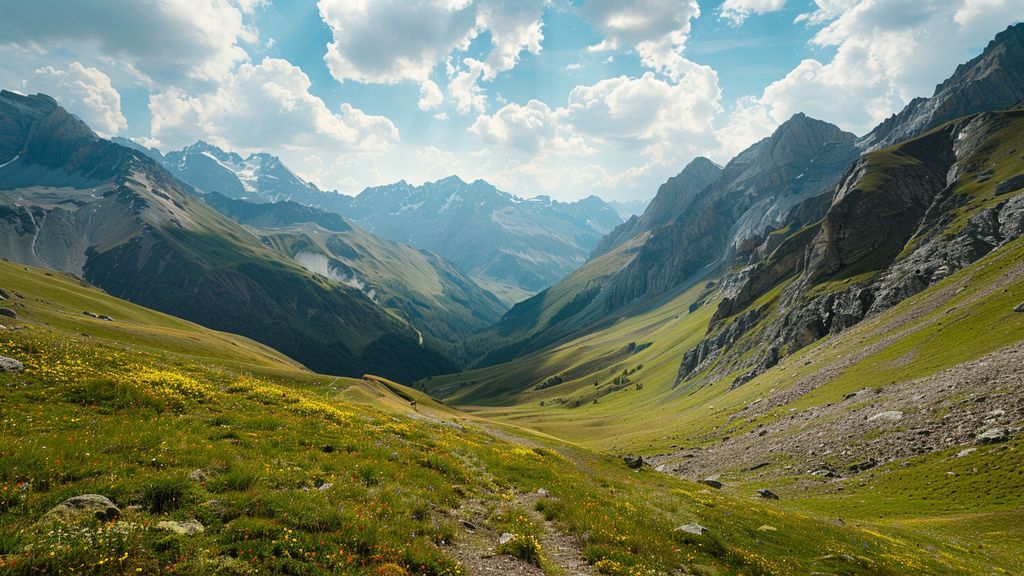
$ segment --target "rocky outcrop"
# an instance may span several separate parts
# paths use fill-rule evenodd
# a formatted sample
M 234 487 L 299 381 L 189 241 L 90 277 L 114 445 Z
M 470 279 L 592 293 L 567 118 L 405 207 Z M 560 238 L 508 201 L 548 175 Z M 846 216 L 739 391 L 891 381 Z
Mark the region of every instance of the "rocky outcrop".
M 720 303 L 707 337 L 683 356 L 678 380 L 691 378 L 717 361 L 708 378 L 719 378 L 740 368 L 748 370 L 733 384 L 740 385 L 776 363 L 780 354 L 790 354 L 825 336 L 846 330 L 870 315 L 884 311 L 976 261 L 1003 244 L 1024 235 L 1024 194 L 995 195 L 995 182 L 978 177 L 995 167 L 1003 171 L 1024 168 L 1020 159 L 1000 147 L 1004 133 L 1014 133 L 1024 125 L 1024 113 L 1014 112 L 970 116 L 894 149 L 875 152 L 862 157 L 845 175 L 821 224 L 790 236 L 771 257 L 746 268 Z M 735 316 L 770 287 L 788 281 L 772 314 L 761 321 L 762 308 Z M 1002 202 L 972 209 L 977 197 L 1003 198 Z M 837 288 L 821 290 L 819 284 L 832 281 Z M 735 336 L 756 330 L 756 337 L 740 339 Z

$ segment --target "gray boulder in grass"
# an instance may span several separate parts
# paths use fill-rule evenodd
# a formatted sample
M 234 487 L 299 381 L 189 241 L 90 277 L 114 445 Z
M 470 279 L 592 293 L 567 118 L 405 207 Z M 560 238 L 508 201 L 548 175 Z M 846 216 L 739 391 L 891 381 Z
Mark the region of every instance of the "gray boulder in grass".
M 69 498 L 48 511 L 43 519 L 58 521 L 64 523 L 70 523 L 88 516 L 104 521 L 112 521 L 120 517 L 121 511 L 109 498 L 96 494 L 86 494 Z

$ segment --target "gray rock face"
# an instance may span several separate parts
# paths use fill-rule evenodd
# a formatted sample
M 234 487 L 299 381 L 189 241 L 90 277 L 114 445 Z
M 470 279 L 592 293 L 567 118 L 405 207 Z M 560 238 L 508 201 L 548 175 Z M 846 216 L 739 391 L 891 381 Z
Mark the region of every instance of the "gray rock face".
M 18 314 L 14 310 L 7 308 L 0 308 L 0 316 L 8 317 L 14 319 L 18 319 Z
M 868 316 L 890 308 L 978 260 L 995 249 L 1024 234 L 1024 194 L 1012 195 L 993 207 L 978 210 L 965 225 L 946 233 L 944 226 L 962 206 L 963 198 L 955 194 L 956 184 L 981 170 L 974 159 L 977 154 L 985 155 L 994 138 L 1013 118 L 1005 114 L 983 114 L 963 119 L 899 147 L 898 152 L 882 151 L 861 158 L 848 172 L 836 190 L 832 205 L 813 236 L 793 235 L 787 240 L 803 244 L 805 257 L 786 273 L 795 278 L 780 295 L 782 313 L 769 323 L 751 322 L 752 311 L 736 316 L 736 303 L 756 299 L 763 290 L 750 289 L 771 268 L 774 257 L 750 267 L 720 306 L 716 319 L 733 315 L 729 323 L 713 322 L 707 336 L 681 359 L 680 381 L 727 354 L 725 361 L 718 361 L 711 377 L 719 377 L 740 367 L 749 370 L 733 384 L 741 384 L 774 365 L 781 349 L 791 353 L 825 336 L 846 330 Z M 852 276 L 856 273 L 876 271 L 867 281 L 852 282 L 842 289 L 816 293 L 811 289 L 825 279 Z M 758 338 L 746 338 L 739 347 L 735 336 L 757 328 Z M 732 361 L 753 350 L 753 354 L 738 366 Z M 771 275 L 772 284 L 780 279 Z M 789 252 L 800 253 L 799 246 Z
M 188 520 L 178 521 L 170 520 L 157 523 L 157 528 L 169 531 L 179 535 L 187 536 L 191 536 L 205 532 L 205 527 L 199 522 L 193 519 Z
M 623 460 L 629 468 L 638 469 L 642 467 L 644 463 L 643 457 L 638 455 L 639 456 L 624 456 Z
M 606 253 L 639 234 L 650 231 L 667 224 L 675 217 L 682 214 L 690 207 L 705 188 L 721 175 L 722 168 L 706 158 L 698 157 L 689 163 L 680 174 L 671 178 L 660 187 L 656 195 L 642 215 L 633 217 L 618 226 L 611 232 L 601 239 L 597 246 L 591 254 L 591 259 Z
M 779 127 L 772 136 L 753 145 L 728 163 L 720 175 L 682 214 L 678 214 L 671 222 L 653 231 L 635 258 L 609 285 L 608 309 L 616 308 L 641 297 L 655 297 L 683 284 L 706 267 L 728 261 L 738 246 L 781 222 L 797 204 L 833 186 L 848 165 L 858 154 L 853 135 L 842 131 L 836 126 L 798 114 Z
M 759 489 L 758 494 L 761 498 L 773 500 L 779 500 L 779 496 L 773 492 L 767 489 Z
M 515 537 L 513 534 L 505 532 L 500 535 L 499 540 L 499 545 L 504 545 L 512 541 Z
M 719 479 L 713 478 L 706 478 L 699 481 L 700 483 L 713 488 L 718 489 L 723 488 L 723 483 L 718 480 Z
M 24 369 L 23 363 L 13 358 L 0 356 L 0 372 L 11 372 L 15 373 L 20 372 Z
M 86 494 L 67 499 L 47 512 L 45 519 L 68 523 L 84 517 L 91 516 L 104 521 L 111 521 L 117 519 L 121 513 L 120 509 L 110 500 L 105 496 L 94 494 Z

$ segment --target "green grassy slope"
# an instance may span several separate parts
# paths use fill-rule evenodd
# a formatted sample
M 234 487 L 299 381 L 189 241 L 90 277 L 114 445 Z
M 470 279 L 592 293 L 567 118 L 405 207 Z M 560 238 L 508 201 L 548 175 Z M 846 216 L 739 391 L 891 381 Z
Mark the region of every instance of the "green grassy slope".
M 183 574 L 465 574 L 467 568 L 453 559 L 470 534 L 460 523 L 471 508 L 484 514 L 476 533 L 557 531 L 578 538 L 580 554 L 601 574 L 782 574 L 820 572 L 851 574 L 986 573 L 1007 564 L 974 549 L 905 535 L 902 526 L 837 524 L 824 515 L 718 492 L 648 470 L 631 471 L 618 460 L 532 434 L 511 434 L 507 428 L 458 413 L 397 384 L 338 379 L 308 373 L 278 354 L 242 338 L 218 333 L 119 301 L 64 276 L 0 263 L 0 284 L 12 297 L 3 303 L 19 313 L 0 330 L 0 354 L 24 361 L 25 372 L 0 374 L 0 570 L 7 574 L 67 573 L 84 574 L 162 573 Z M 61 522 L 47 517 L 45 512 L 68 497 L 92 493 L 109 496 L 122 512 L 115 523 L 82 514 Z M 203 532 L 181 536 L 159 526 L 168 521 L 198 521 Z M 541 547 L 539 561 L 547 574 L 561 574 L 557 551 Z M 696 535 L 672 529 L 690 521 L 707 527 L 708 534 Z M 527 509 L 522 496 L 543 487 L 549 494 Z M 106 322 L 83 315 L 80 309 L 115 317 Z M 418 398 L 417 414 L 402 397 Z
M 505 310 L 498 298 L 482 288 L 451 263 L 433 254 L 400 243 L 383 240 L 355 227 L 343 232 L 332 232 L 310 223 L 282 228 L 257 230 L 264 243 L 320 274 L 358 284 L 363 292 L 372 295 L 373 300 L 407 321 L 422 333 L 430 344 L 453 358 L 460 355 L 462 340 L 496 321 Z

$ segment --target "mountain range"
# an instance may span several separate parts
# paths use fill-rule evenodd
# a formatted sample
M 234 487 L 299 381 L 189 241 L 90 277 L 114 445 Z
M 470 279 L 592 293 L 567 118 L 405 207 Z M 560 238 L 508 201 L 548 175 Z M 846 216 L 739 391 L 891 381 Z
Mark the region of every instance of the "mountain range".
M 499 190 L 485 181 L 466 182 L 455 176 L 417 186 L 404 182 L 368 188 L 354 197 L 323 190 L 297 176 L 272 154 L 254 153 L 245 157 L 202 141 L 166 154 L 117 137 L 113 141 L 146 153 L 179 179 L 204 192 L 216 192 L 233 199 L 259 203 L 288 201 L 343 215 L 377 236 L 428 250 L 450 260 L 501 298 L 508 306 L 555 283 L 583 263 L 600 238 L 623 221 L 618 210 L 593 195 L 575 202 L 560 202 L 545 196 L 523 199 Z
M 111 294 L 218 329 L 244 334 L 279 349 L 315 369 L 351 374 L 366 370 L 413 377 L 450 370 L 456 367 L 446 356 L 420 341 L 420 333 L 404 319 L 379 306 L 362 290 L 313 274 L 290 258 L 263 244 L 253 233 L 213 210 L 187 185 L 178 180 L 146 155 L 97 137 L 86 125 L 45 95 L 23 96 L 5 91 L 0 94 L 0 156 L 6 159 L 0 170 L 0 251 L 8 259 L 76 274 Z
M 805 243 L 814 240 L 822 219 L 850 204 L 850 200 L 833 207 L 840 182 L 856 182 L 872 157 L 860 155 L 919 136 L 957 117 L 1009 108 L 1024 100 L 1024 25 L 1015 25 L 996 36 L 981 55 L 962 65 L 927 98 L 914 99 L 906 108 L 860 138 L 827 123 L 798 114 L 777 128 L 773 134 L 740 153 L 721 169 L 700 157 L 663 185 L 643 215 L 629 219 L 600 241 L 589 262 L 561 282 L 512 308 L 498 324 L 475 338 L 471 345 L 483 364 L 505 361 L 629 314 L 628 308 L 650 305 L 713 276 L 721 276 L 725 297 L 718 318 L 731 317 L 754 297 L 781 281 L 777 268 L 793 269 L 793 263 L 804 257 Z M 882 230 L 885 223 L 855 219 L 860 225 L 859 233 L 868 237 Z M 953 164 L 952 152 L 939 147 L 931 153 L 944 155 L 939 167 Z M 929 192 L 922 201 L 932 217 L 938 214 Z M 912 215 L 900 223 L 908 234 L 917 224 Z M 732 343 L 729 335 L 720 335 L 716 349 Z M 714 340 L 722 324 L 711 325 L 709 339 Z M 832 235 L 847 236 L 850 226 Z M 876 240 L 864 240 L 871 252 Z M 708 301 L 716 299 L 709 287 Z M 765 277 L 765 269 L 777 270 Z

